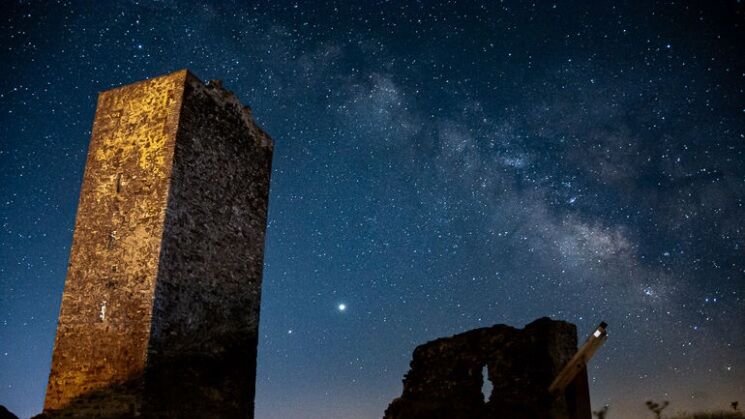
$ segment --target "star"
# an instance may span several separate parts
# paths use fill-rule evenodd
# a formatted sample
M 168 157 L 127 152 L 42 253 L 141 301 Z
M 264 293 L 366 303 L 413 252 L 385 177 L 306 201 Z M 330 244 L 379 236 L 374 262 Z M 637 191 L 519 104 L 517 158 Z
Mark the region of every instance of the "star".
M 346 304 L 342 303 L 338 304 L 337 308 L 339 312 L 345 312 L 347 308 Z

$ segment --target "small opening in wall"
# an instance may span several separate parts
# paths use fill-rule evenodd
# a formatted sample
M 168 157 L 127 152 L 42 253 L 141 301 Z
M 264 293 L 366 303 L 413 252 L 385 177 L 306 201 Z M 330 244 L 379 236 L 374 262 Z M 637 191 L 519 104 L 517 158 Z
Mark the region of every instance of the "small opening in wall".
M 488 402 L 492 392 L 493 386 L 488 377 L 488 368 L 485 364 L 482 369 L 482 395 L 485 402 Z
M 116 234 L 116 230 L 114 230 L 109 233 L 108 242 L 108 246 L 107 246 L 109 250 L 113 248 L 116 240 L 117 239 Z
M 107 302 L 105 300 L 101 302 L 99 313 L 99 318 L 101 321 L 105 321 L 106 319 Z
M 121 192 L 121 186 L 122 174 L 120 173 L 119 172 L 116 176 L 116 180 L 115 191 L 117 194 Z

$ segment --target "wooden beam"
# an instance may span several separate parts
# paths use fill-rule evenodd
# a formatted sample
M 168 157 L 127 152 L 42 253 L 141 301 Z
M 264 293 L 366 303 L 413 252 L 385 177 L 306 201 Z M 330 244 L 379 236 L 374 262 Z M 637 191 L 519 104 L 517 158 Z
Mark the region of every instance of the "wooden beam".
M 554 380 L 549 387 L 549 392 L 555 394 L 559 394 L 564 391 L 567 386 L 572 382 L 579 372 L 586 368 L 587 364 L 594 354 L 607 338 L 607 323 L 601 322 L 594 332 L 588 338 L 582 346 L 561 371 Z

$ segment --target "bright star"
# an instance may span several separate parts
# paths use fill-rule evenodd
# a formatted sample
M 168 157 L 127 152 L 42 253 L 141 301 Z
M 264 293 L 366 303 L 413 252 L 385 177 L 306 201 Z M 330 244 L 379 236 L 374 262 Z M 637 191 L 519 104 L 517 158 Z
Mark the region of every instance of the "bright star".
M 342 303 L 340 303 L 337 308 L 340 312 L 344 312 L 345 311 L 347 307 L 346 304 Z

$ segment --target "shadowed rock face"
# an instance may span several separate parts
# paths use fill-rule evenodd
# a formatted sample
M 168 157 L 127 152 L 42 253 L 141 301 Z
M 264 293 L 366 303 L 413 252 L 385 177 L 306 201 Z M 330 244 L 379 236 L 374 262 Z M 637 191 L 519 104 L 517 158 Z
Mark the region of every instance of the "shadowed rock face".
M 447 338 L 437 339 L 415 348 L 409 371 L 403 379 L 403 394 L 391 403 L 385 413 L 384 419 L 477 419 L 481 418 L 536 419 L 544 418 L 561 419 L 590 418 L 589 396 L 586 384 L 586 372 L 580 375 L 579 385 L 572 385 L 565 397 L 553 398 L 547 393 L 550 383 L 577 350 L 576 327 L 570 323 L 541 318 L 521 329 L 500 325 L 473 330 Z M 484 365 L 488 370 L 488 378 L 494 387 L 491 394 L 486 401 L 482 393 L 483 380 L 482 372 Z
M 18 417 L 8 410 L 5 406 L 1 405 L 0 406 L 0 419 L 18 419 Z

